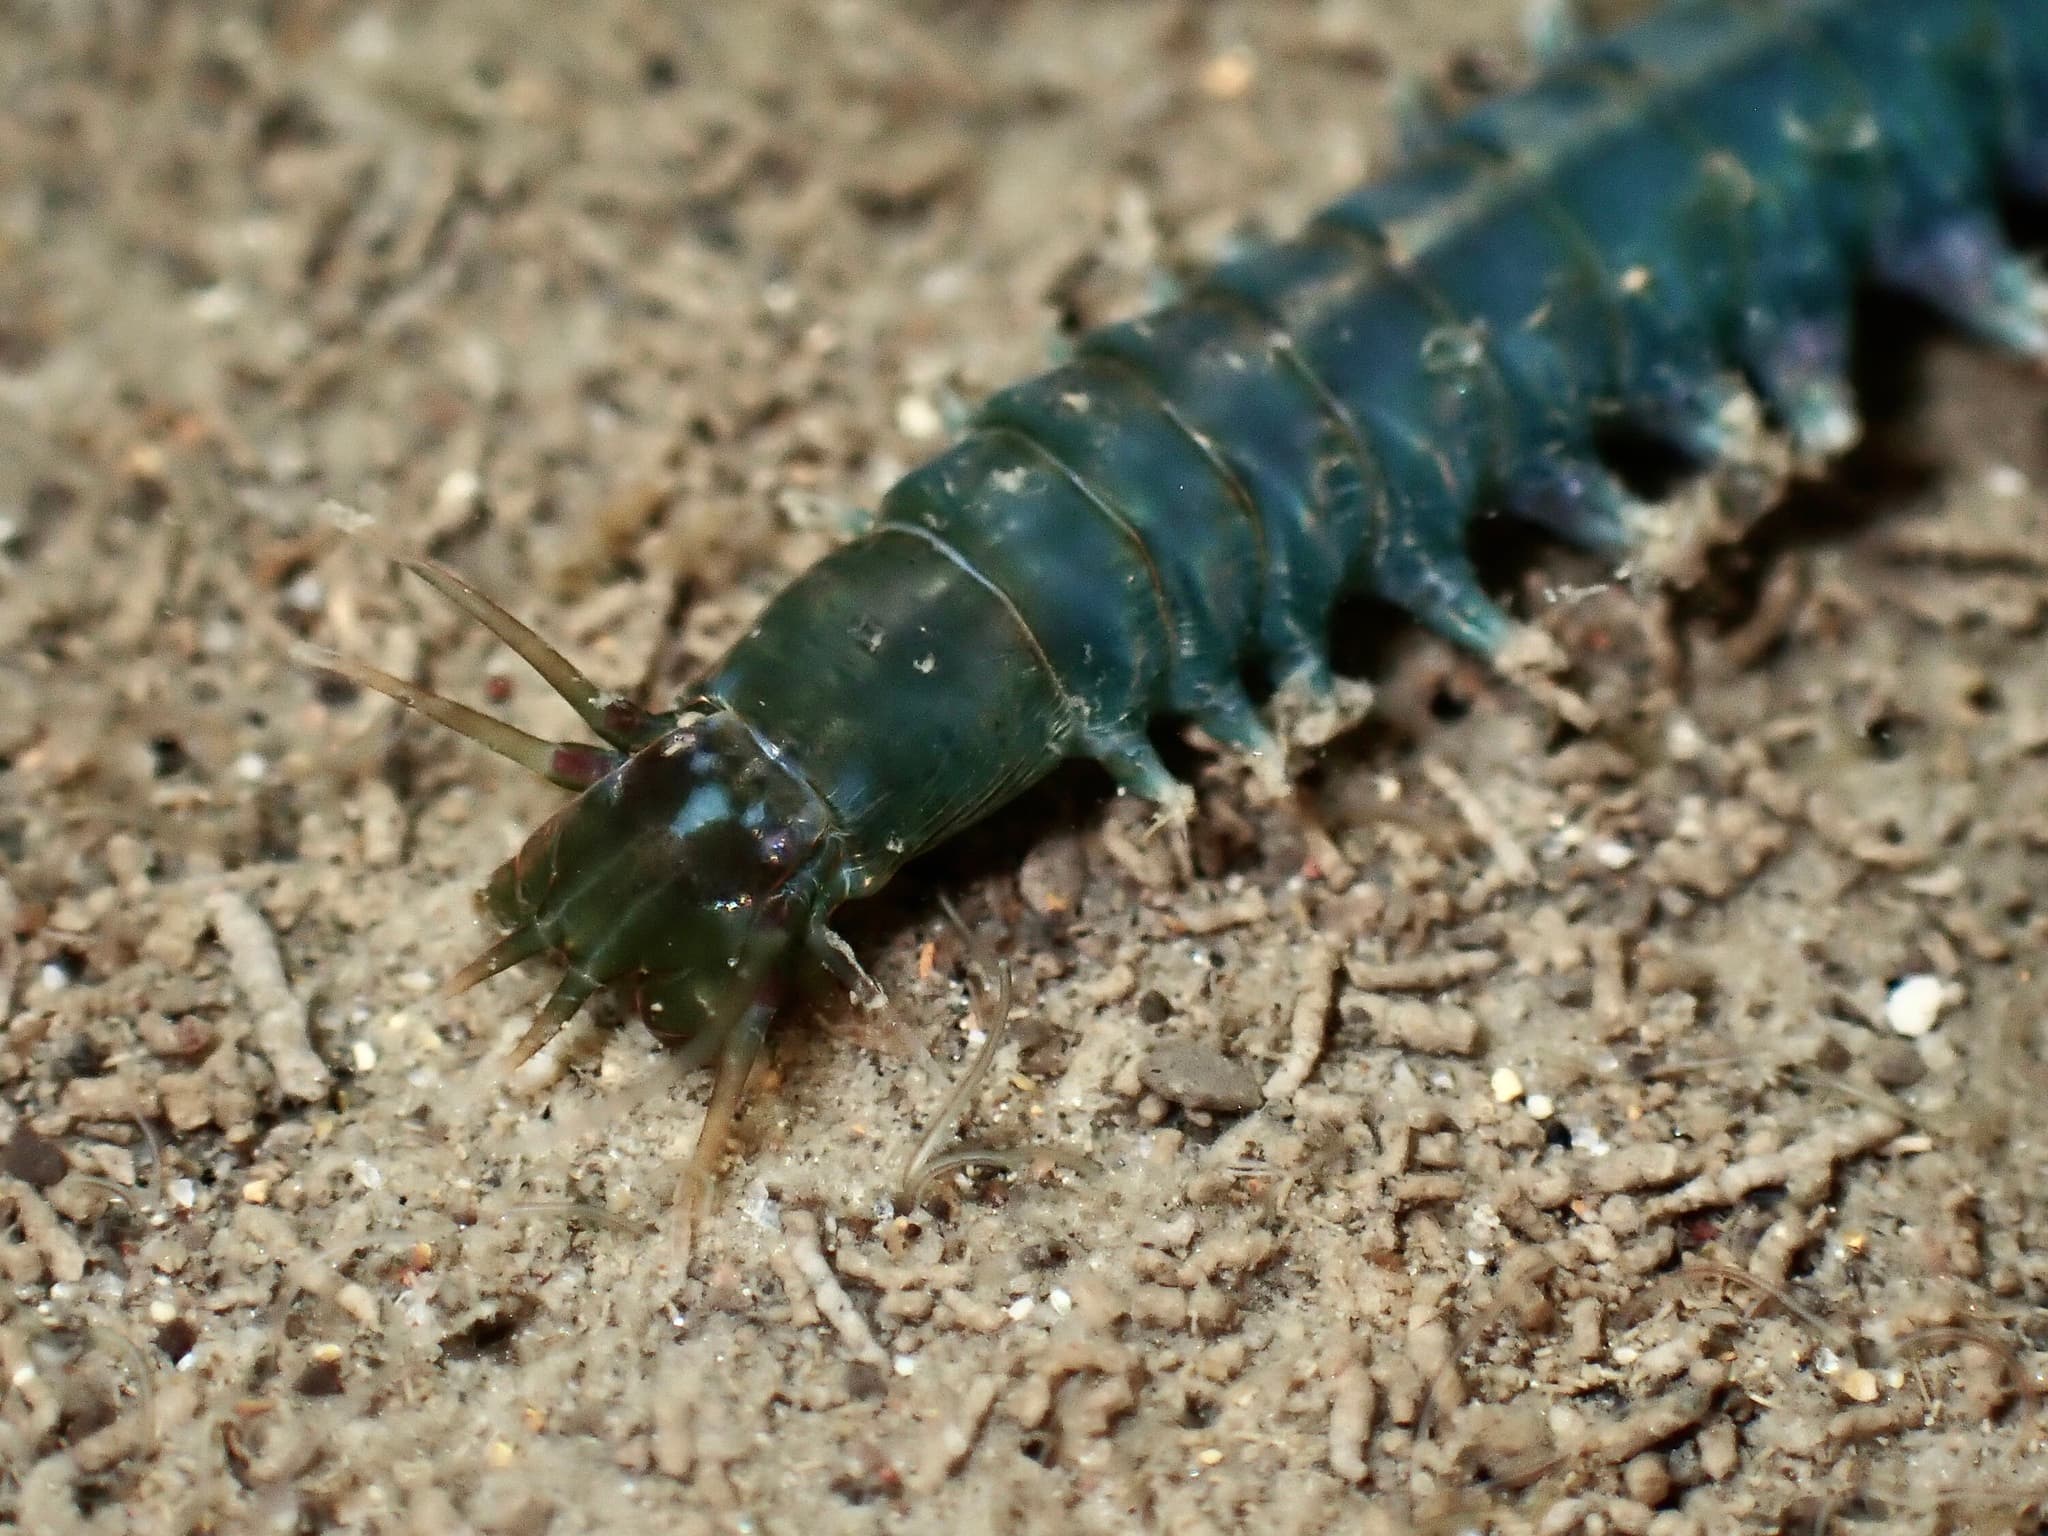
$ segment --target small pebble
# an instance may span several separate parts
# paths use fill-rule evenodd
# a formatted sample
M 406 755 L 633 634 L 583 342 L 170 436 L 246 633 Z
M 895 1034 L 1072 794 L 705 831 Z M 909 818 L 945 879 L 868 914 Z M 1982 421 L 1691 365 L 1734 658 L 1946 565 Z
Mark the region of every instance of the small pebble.
M 2027 494 L 2029 487 L 2028 479 L 2025 473 L 2015 466 L 2001 464 L 1994 466 L 1985 473 L 1985 486 L 1992 495 L 2007 499 L 2017 499 Z
M 1248 1110 L 1264 1102 L 1261 1087 L 1245 1063 L 1212 1047 L 1185 1041 L 1166 1042 L 1149 1054 L 1140 1069 L 1140 1080 L 1153 1094 L 1191 1110 L 1238 1112 Z
M 1050 837 L 1026 854 L 1017 874 L 1020 892 L 1030 908 L 1050 916 L 1074 911 L 1087 877 L 1086 857 L 1081 840 L 1071 835 Z
M 1702 1429 L 1697 1438 L 1701 1469 L 1710 1480 L 1721 1481 L 1732 1475 L 1739 1464 L 1739 1443 L 1734 1426 L 1726 1423 L 1713 1423 Z
M 1521 1098 L 1524 1093 L 1523 1081 L 1517 1072 L 1509 1066 L 1498 1067 L 1491 1075 L 1490 1083 L 1493 1096 L 1500 1104 L 1510 1104 Z
M 1945 987 L 1940 977 L 1922 973 L 1905 977 L 1893 987 L 1887 999 L 1884 1011 L 1886 1023 L 1895 1033 L 1910 1039 L 1924 1037 L 1936 1026 L 1946 1001 Z
M 1856 1402 L 1868 1404 L 1877 1401 L 1881 1393 L 1880 1383 L 1874 1372 L 1866 1368 L 1858 1367 L 1843 1374 L 1838 1385 L 1843 1395 Z
M 944 421 L 936 406 L 923 395 L 905 395 L 898 403 L 896 411 L 897 428 L 904 436 L 914 441 L 928 441 L 938 438 L 944 431 Z
M 23 1120 L 18 1122 L 0 1157 L 0 1166 L 10 1175 L 37 1189 L 47 1188 L 61 1181 L 69 1171 L 69 1161 L 60 1145 L 38 1134 Z
M 342 1311 L 365 1326 L 374 1326 L 378 1318 L 378 1310 L 375 1300 L 363 1286 L 356 1282 L 347 1282 L 336 1291 L 334 1299 Z
M 1608 840 L 1597 844 L 1594 850 L 1594 858 L 1605 868 L 1617 872 L 1625 870 L 1633 864 L 1636 856 L 1633 849 L 1618 840 Z
M 284 596 L 286 604 L 298 612 L 311 614 L 320 612 L 325 605 L 326 597 L 324 585 L 318 576 L 310 571 L 295 578 L 286 589 Z
M 1661 1504 L 1670 1496 L 1673 1482 L 1668 1466 L 1663 1457 L 1654 1453 L 1646 1453 L 1632 1458 L 1623 1468 L 1623 1487 L 1630 1498 L 1653 1509 Z
M 442 480 L 436 490 L 434 498 L 434 515 L 444 521 L 460 518 L 474 509 L 480 500 L 483 488 L 480 476 L 473 470 L 464 468 L 451 471 Z
M 1205 94 L 1216 100 L 1225 101 L 1238 99 L 1249 90 L 1255 78 L 1256 68 L 1253 60 L 1245 51 L 1232 49 L 1216 54 L 1206 62 L 1201 72 L 1201 87 Z
M 1884 1087 L 1895 1089 L 1910 1087 L 1922 1080 L 1926 1073 L 1926 1065 L 1918 1050 L 1906 1040 L 1880 1040 L 1876 1041 L 1867 1058 L 1872 1076 Z

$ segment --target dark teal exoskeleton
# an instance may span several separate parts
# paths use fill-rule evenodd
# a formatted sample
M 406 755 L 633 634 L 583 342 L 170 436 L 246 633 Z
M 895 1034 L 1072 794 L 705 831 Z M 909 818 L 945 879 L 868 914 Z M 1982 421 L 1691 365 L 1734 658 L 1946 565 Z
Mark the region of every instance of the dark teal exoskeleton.
M 2042 286 L 1996 222 L 2001 197 L 2048 197 L 2048 0 L 1682 0 L 1633 29 L 1577 47 L 1529 87 L 1434 129 L 1403 167 L 1331 205 L 1296 238 L 1219 268 L 1174 307 L 1087 337 L 1070 363 L 990 399 L 957 443 L 888 492 L 872 530 L 819 562 L 777 598 L 680 711 L 658 715 L 603 696 L 529 632 L 444 570 L 413 566 L 532 661 L 606 743 L 605 749 L 541 742 L 351 663 L 338 665 L 579 793 L 492 880 L 486 898 L 507 936 L 457 981 L 547 955 L 563 976 L 522 1049 L 531 1052 L 603 986 L 630 990 L 651 1027 L 720 1069 L 699 1156 L 715 1154 L 763 1037 L 807 956 L 856 986 L 866 979 L 825 923 L 836 905 L 875 891 L 907 860 L 1004 803 L 1069 756 L 1099 760 L 1123 788 L 1175 809 L 1187 802 L 1147 741 L 1155 716 L 1178 716 L 1274 767 L 1282 750 L 1243 688 L 1248 667 L 1264 672 L 1281 703 L 1313 715 L 1336 688 L 1325 653 L 1332 611 L 1344 593 L 1372 592 L 1477 653 L 1502 656 L 1519 631 L 1474 582 L 1466 537 L 1480 513 L 1500 509 L 1617 556 L 1639 541 L 1646 517 L 1596 451 L 1602 428 L 1619 423 L 1707 464 L 1730 450 L 1730 422 L 1756 403 L 1802 449 L 1837 452 L 1857 431 L 1844 373 L 1852 295 L 1864 281 L 1910 290 L 1987 340 L 2038 360 L 2048 354 Z

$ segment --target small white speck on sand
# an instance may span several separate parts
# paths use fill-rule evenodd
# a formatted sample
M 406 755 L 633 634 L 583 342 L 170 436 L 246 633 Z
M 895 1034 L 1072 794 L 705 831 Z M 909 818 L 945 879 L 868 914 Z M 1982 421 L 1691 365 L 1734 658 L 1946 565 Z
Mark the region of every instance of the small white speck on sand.
M 1948 1000 L 1947 988 L 1940 977 L 1921 973 L 1907 976 L 1895 984 L 1888 995 L 1884 1008 L 1885 1021 L 1894 1032 L 1907 1038 L 1922 1038 L 1935 1027 Z

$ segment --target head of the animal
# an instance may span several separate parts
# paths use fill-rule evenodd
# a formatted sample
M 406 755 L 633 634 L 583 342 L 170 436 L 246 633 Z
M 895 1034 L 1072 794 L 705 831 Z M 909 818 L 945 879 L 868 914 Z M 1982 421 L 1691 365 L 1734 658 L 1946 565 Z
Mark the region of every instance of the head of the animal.
M 383 693 L 575 794 L 490 877 L 481 902 L 504 934 L 449 981 L 455 993 L 530 959 L 546 959 L 558 967 L 558 982 L 513 1052 L 514 1066 L 536 1054 L 599 990 L 615 989 L 632 996 L 650 1029 L 695 1064 L 716 1059 L 718 1074 L 696 1162 L 715 1156 L 771 1022 L 790 996 L 805 956 L 872 1001 L 880 993 L 824 919 L 850 888 L 830 808 L 794 767 L 735 713 L 714 705 L 683 712 L 652 712 L 598 687 L 530 629 L 453 572 L 430 561 L 393 556 L 531 664 L 606 745 L 546 740 L 349 658 L 313 651 L 306 662 Z
M 463 985 L 525 959 L 545 955 L 560 967 L 560 979 L 520 1050 L 530 1055 L 600 989 L 614 987 L 633 995 L 649 1028 L 702 1061 L 786 1001 L 799 955 L 815 944 L 838 859 L 827 810 L 813 790 L 737 717 L 723 710 L 679 716 L 656 738 L 622 756 L 536 830 L 485 886 L 484 906 L 507 933 L 456 980 Z

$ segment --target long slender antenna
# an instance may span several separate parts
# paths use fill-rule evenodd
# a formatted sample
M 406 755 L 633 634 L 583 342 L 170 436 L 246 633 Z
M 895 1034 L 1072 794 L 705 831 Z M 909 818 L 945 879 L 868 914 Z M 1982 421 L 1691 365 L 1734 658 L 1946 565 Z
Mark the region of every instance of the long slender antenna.
M 388 556 L 421 579 L 462 612 L 485 627 L 526 662 L 573 709 L 591 730 L 614 747 L 629 751 L 645 744 L 666 729 L 664 720 L 616 694 L 603 690 L 530 628 L 451 569 L 433 561 L 388 550 Z
M 617 765 L 617 756 L 582 744 L 550 742 L 362 662 L 302 642 L 291 647 L 292 660 L 308 668 L 329 672 L 382 694 L 557 785 L 573 791 L 585 790 Z
M 348 656 L 300 642 L 290 648 L 293 662 L 317 672 L 328 672 L 381 694 L 472 741 L 561 787 L 583 792 L 619 765 L 616 756 L 574 741 L 548 741 L 447 698 Z

